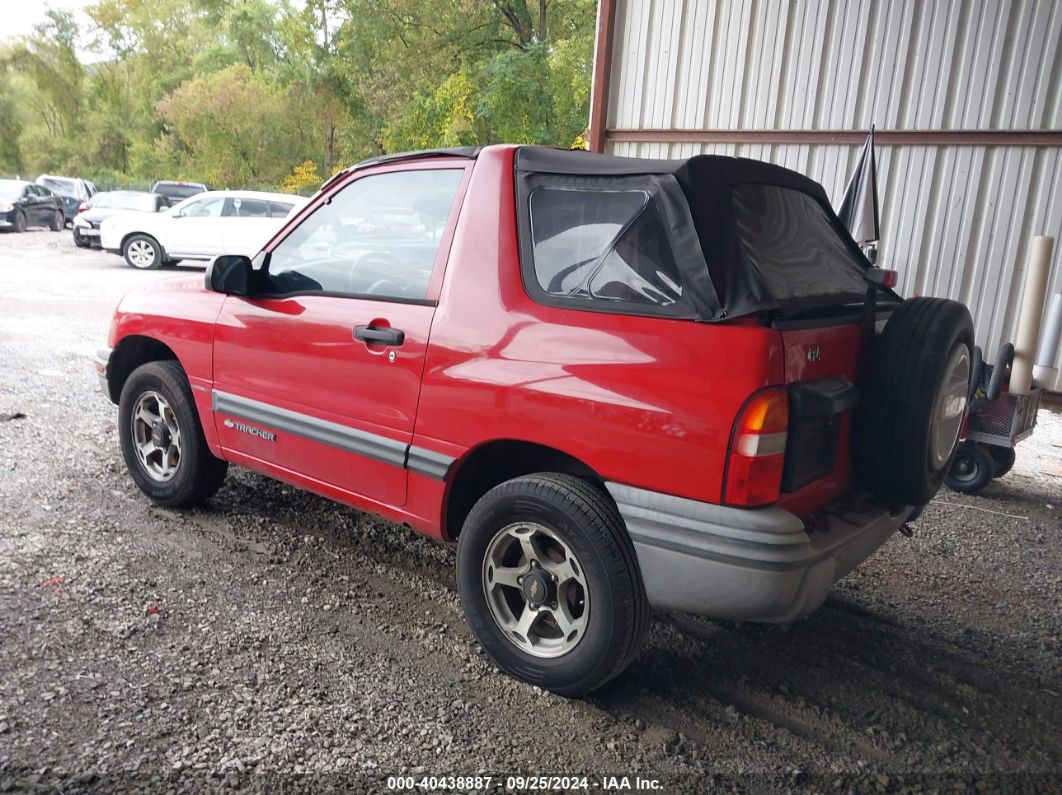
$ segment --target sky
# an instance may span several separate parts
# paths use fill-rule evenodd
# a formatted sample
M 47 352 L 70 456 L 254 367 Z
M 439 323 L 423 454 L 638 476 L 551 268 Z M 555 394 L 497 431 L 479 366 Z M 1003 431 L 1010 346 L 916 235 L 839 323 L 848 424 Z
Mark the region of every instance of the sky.
M 0 39 L 27 34 L 32 32 L 35 25 L 42 21 L 47 7 L 67 9 L 79 11 L 95 0 L 46 0 L 42 3 L 36 0 L 0 0 Z

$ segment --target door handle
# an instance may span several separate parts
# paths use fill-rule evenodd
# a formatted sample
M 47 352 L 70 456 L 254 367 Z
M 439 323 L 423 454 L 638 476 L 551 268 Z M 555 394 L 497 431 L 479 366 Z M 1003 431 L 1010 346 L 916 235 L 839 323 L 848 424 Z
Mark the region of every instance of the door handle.
M 355 327 L 353 334 L 354 338 L 369 343 L 375 343 L 390 346 L 401 346 L 404 342 L 404 331 L 389 327 L 380 327 L 368 325 Z

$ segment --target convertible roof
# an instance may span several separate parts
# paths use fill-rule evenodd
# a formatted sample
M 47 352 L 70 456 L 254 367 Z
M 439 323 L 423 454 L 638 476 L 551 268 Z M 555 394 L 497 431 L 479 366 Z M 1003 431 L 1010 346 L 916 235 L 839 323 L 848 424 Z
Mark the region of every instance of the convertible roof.
M 680 256 L 680 264 L 701 320 L 715 320 L 777 309 L 792 311 L 863 299 L 867 287 L 862 276 L 870 265 L 835 213 L 822 186 L 806 176 L 774 164 L 748 159 L 709 155 L 670 160 L 628 158 L 571 150 L 528 146 L 519 148 L 514 159 L 522 213 L 535 186 L 553 181 L 603 186 L 607 180 L 641 185 L 659 199 L 668 195 L 672 211 L 667 228 L 674 246 L 694 232 L 704 259 L 697 255 L 700 265 Z M 741 230 L 735 196 L 747 186 L 782 187 L 808 195 L 820 206 L 826 217 L 818 227 L 810 228 L 801 214 L 775 201 L 774 212 L 785 223 L 769 232 L 773 245 L 771 257 L 751 256 Z M 826 264 L 821 252 L 832 247 L 835 255 L 831 264 Z M 524 251 L 529 251 L 529 241 L 524 240 Z
M 630 158 L 592 153 L 582 150 L 567 150 L 528 146 L 519 149 L 516 155 L 516 167 L 518 171 L 556 174 L 613 176 L 651 174 L 673 174 L 688 192 L 699 193 L 731 187 L 738 184 L 770 184 L 793 188 L 809 194 L 828 205 L 828 197 L 820 184 L 799 173 L 771 163 L 755 160 L 714 155 L 699 155 L 688 158 L 673 160 Z

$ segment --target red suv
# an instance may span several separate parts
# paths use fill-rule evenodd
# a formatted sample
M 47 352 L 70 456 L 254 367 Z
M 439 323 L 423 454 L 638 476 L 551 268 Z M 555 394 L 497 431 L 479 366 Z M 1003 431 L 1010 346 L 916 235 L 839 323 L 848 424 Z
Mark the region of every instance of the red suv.
M 168 280 L 124 297 L 96 365 L 105 390 L 119 407 L 121 448 L 135 484 L 157 503 L 180 508 L 206 499 L 219 488 L 232 462 L 458 544 L 458 587 L 470 626 L 496 664 L 522 679 L 566 695 L 584 693 L 618 675 L 637 654 L 655 607 L 754 621 L 792 622 L 822 605 L 832 584 L 872 553 L 933 496 L 948 468 L 965 410 L 975 357 L 969 313 L 962 304 L 938 299 L 903 300 L 887 288 L 889 272 L 873 268 L 838 221 L 818 183 L 775 165 L 709 155 L 674 161 L 636 160 L 532 147 L 496 146 L 415 153 L 369 160 L 333 178 L 255 257 L 218 256 L 202 280 Z

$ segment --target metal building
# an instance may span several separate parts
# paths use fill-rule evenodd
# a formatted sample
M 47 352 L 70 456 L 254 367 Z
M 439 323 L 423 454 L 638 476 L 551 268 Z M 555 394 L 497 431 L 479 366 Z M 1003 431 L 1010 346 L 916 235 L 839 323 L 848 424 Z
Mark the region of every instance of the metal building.
M 834 202 L 839 202 L 871 123 L 876 125 L 882 213 L 881 266 L 899 270 L 901 293 L 953 297 L 968 304 L 975 318 L 977 341 L 991 357 L 1000 341 L 1013 339 L 1030 238 L 1044 233 L 1057 238 L 1049 295 L 1062 289 L 1062 0 L 600 0 L 591 117 L 591 149 L 623 155 L 668 158 L 708 152 L 771 160 L 809 175 L 823 184 Z

